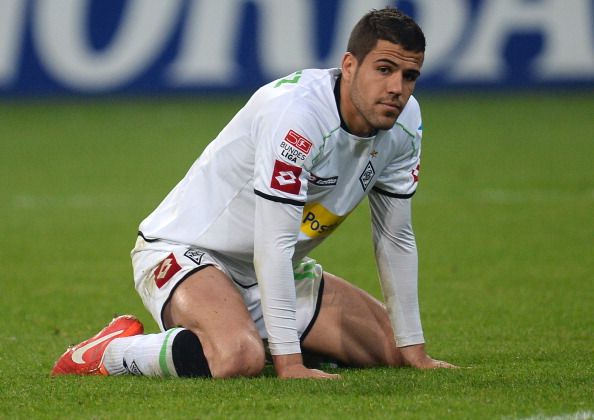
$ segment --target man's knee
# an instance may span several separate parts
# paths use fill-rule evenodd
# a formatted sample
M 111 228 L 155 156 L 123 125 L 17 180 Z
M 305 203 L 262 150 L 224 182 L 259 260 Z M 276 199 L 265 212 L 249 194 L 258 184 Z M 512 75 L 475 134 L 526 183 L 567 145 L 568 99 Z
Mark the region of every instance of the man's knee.
M 211 377 L 212 375 L 207 358 L 205 356 L 201 341 L 191 330 L 183 329 L 177 334 L 173 340 L 171 349 L 173 362 L 176 372 L 179 377 Z
M 213 377 L 224 378 L 242 376 L 246 377 L 258 375 L 264 367 L 265 362 L 264 349 L 261 339 L 257 335 L 246 333 L 229 335 L 229 338 L 220 338 L 209 347 L 213 349 L 206 354 L 197 333 L 188 329 L 184 329 L 175 335 L 171 349 L 173 362 L 177 375 L 181 377 Z
M 239 376 L 248 377 L 257 376 L 263 370 L 265 363 L 265 355 L 263 343 L 259 336 L 247 333 L 242 333 L 228 339 L 223 343 L 219 343 L 215 344 L 217 350 L 213 356 L 213 362 L 211 366 L 212 373 L 214 377 L 226 378 Z

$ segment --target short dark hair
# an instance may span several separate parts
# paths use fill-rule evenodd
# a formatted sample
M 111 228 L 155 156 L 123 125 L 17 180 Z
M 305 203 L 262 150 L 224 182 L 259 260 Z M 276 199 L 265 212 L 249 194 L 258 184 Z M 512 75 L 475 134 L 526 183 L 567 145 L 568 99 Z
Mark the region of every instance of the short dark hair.
M 352 30 L 347 47 L 347 51 L 354 55 L 360 63 L 376 45 L 379 39 L 385 40 L 395 44 L 399 44 L 406 50 L 414 52 L 424 52 L 426 43 L 424 34 L 419 26 L 412 18 L 395 8 L 388 7 L 380 10 L 372 10 L 362 17 Z

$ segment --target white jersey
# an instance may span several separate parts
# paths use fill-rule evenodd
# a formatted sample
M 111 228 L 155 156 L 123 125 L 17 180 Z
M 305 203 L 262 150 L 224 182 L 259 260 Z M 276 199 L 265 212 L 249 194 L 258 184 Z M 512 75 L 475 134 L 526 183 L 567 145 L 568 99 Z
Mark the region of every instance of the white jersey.
M 421 144 L 421 117 L 418 103 L 412 96 L 392 129 L 378 132 L 374 137 L 363 138 L 352 135 L 342 128 L 334 91 L 340 69 L 312 70 L 302 70 L 259 89 L 199 157 L 182 180 L 153 212 L 140 224 L 140 231 L 146 239 L 163 239 L 207 249 L 227 263 L 230 272 L 260 282 L 264 314 L 273 353 L 296 352 L 295 335 L 280 330 L 291 330 L 291 307 L 285 313 L 276 315 L 271 307 L 284 292 L 289 301 L 295 292 L 283 290 L 290 284 L 282 279 L 292 275 L 290 268 L 291 261 L 298 261 L 328 236 L 372 190 L 387 197 L 410 198 L 416 190 Z M 272 264 L 272 259 L 286 259 L 288 263 Z M 288 323 L 279 319 L 288 316 Z

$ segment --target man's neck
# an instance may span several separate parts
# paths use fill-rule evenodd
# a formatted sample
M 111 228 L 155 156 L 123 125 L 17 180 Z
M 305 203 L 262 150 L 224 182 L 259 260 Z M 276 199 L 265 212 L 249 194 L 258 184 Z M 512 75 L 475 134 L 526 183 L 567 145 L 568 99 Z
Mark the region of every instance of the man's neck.
M 358 133 L 352 130 L 349 126 L 344 117 L 343 112 L 345 107 L 343 105 L 348 98 L 343 96 L 342 85 L 342 77 L 343 76 L 339 75 L 336 81 L 334 89 L 334 95 L 338 112 L 340 119 L 340 125 L 342 129 L 351 134 L 361 137 L 371 137 L 377 135 L 377 130 L 373 130 L 369 132 L 363 133 Z

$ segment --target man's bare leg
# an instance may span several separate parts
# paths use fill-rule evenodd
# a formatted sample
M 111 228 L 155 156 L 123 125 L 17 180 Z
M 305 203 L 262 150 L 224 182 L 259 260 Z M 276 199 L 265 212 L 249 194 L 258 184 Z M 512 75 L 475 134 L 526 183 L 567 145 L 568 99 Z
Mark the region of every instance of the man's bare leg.
M 452 364 L 432 358 L 426 354 L 424 344 L 420 344 L 397 348 L 393 332 L 387 311 L 382 303 L 364 291 L 325 271 L 324 276 L 325 283 L 320 312 L 316 321 L 303 343 L 304 350 L 331 357 L 350 366 L 411 366 L 423 369 L 446 368 L 456 368 Z
M 324 289 L 320 311 L 315 323 L 303 343 L 303 348 L 308 351 L 329 356 L 341 362 L 351 366 L 398 366 L 403 364 L 400 353 L 395 344 L 393 332 L 387 311 L 382 303 L 367 293 L 342 279 L 329 273 L 324 272 Z
M 180 326 L 192 331 L 199 339 L 213 377 L 254 376 L 259 374 L 264 367 L 265 359 L 263 343 L 242 299 L 232 282 L 223 272 L 213 267 L 207 267 L 190 276 L 175 290 L 171 299 L 164 309 L 164 321 L 166 328 Z

